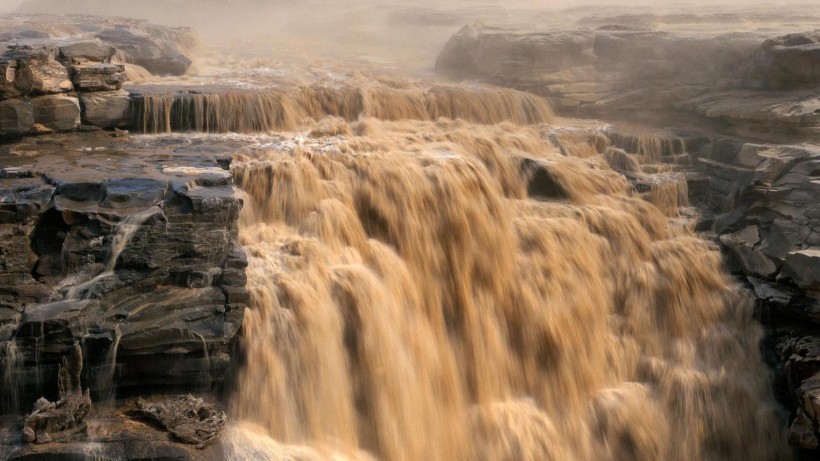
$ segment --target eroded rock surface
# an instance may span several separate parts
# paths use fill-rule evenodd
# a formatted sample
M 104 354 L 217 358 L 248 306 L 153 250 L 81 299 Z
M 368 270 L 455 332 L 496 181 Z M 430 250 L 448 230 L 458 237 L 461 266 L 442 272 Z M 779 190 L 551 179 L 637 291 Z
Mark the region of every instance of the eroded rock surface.
M 3 404 L 4 413 L 19 411 L 36 397 L 53 393 L 43 387 L 55 377 L 62 356 L 70 352 L 73 342 L 83 341 L 88 376 L 104 376 L 103 380 L 88 382 L 94 396 L 113 386 L 118 389 L 208 389 L 219 385 L 225 378 L 231 362 L 228 352 L 240 326 L 248 296 L 244 274 L 247 261 L 237 242 L 237 218 L 243 202 L 234 193 L 230 173 L 222 168 L 230 162 L 216 154 L 209 155 L 178 153 L 163 147 L 142 150 L 127 137 L 117 139 L 102 133 L 56 137 L 2 147 L 0 158 L 5 166 L 0 175 L 0 230 L 4 236 L 0 245 L 0 342 L 9 390 Z
M 213 406 L 189 394 L 184 396 L 178 396 L 163 401 L 152 403 L 139 398 L 136 403 L 137 413 L 141 416 L 154 420 L 170 432 L 182 442 L 195 445 L 199 448 L 204 448 L 214 442 L 224 428 L 226 421 L 226 414 L 218 410 Z
M 88 389 L 82 390 L 81 375 L 83 364 L 83 357 L 80 345 L 76 343 L 68 355 L 63 357 L 58 373 L 58 392 L 59 400 L 51 402 L 44 398 L 40 398 L 35 402 L 33 410 L 25 419 L 23 433 L 23 438 L 26 442 L 45 443 L 56 441 L 68 436 L 84 427 L 84 421 L 91 408 L 91 401 Z
M 82 125 L 106 129 L 126 126 L 129 120 L 130 95 L 120 91 L 130 74 L 182 75 L 188 70 L 192 60 L 185 55 L 197 45 L 197 39 L 191 30 L 157 26 L 143 21 L 83 16 L 62 17 L 42 15 L 0 15 L 0 28 L 10 31 L 0 36 L 0 138 L 74 130 Z

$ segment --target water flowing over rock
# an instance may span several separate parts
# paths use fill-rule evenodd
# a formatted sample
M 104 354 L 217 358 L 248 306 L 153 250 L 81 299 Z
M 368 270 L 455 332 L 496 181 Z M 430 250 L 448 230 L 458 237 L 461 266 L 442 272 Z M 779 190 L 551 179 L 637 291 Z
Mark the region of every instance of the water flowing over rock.
M 815 33 L 785 34 L 820 23 L 820 17 L 791 15 L 769 6 L 640 14 L 622 6 L 555 10 L 507 5 L 500 7 L 346 5 L 337 1 L 329 11 L 346 22 L 340 29 L 265 56 L 256 49 L 283 45 L 225 38 L 191 61 L 197 41 L 193 31 L 116 17 L 0 15 L 0 416 L 0 460 L 29 461 L 58 459 L 339 461 L 503 460 L 805 460 L 820 454 L 820 200 Z M 374 16 L 388 20 L 391 42 L 423 33 L 426 44 L 483 14 L 506 24 L 473 23 L 451 37 L 438 59 L 437 72 L 471 81 L 449 81 L 423 73 L 400 68 L 407 56 L 357 56 L 353 46 L 339 64 L 325 59 L 349 31 L 351 43 L 369 38 Z M 71 4 L 36 0 L 58 11 L 91 8 L 102 0 Z M 115 0 L 106 5 L 105 14 L 154 4 Z M 311 48 L 326 45 L 320 60 L 302 65 Z M 280 20 L 297 6 L 282 4 Z
M 237 458 L 255 450 L 277 460 L 313 449 L 353 459 L 372 457 L 389 460 L 440 459 L 772 459 L 789 456 L 778 433 L 776 412 L 755 354 L 760 332 L 751 321 L 751 305 L 734 293 L 720 270 L 720 254 L 684 229 L 671 226 L 660 211 L 634 195 L 626 179 L 591 159 L 607 147 L 571 133 L 544 133 L 536 127 L 482 127 L 465 122 L 390 122 L 365 119 L 351 125 L 349 137 L 325 138 L 239 160 L 231 166 L 237 183 L 248 195 L 241 219 L 240 238 L 249 255 L 250 308 L 246 311 L 244 344 L 247 363 L 239 375 L 234 414 L 262 428 L 244 429 L 227 440 Z M 740 401 L 759 403 L 739 408 Z
M 81 374 L 83 366 L 82 350 L 76 343 L 67 356 L 63 358 L 58 373 L 58 390 L 59 400 L 53 403 L 41 397 L 35 404 L 32 413 L 26 416 L 23 431 L 23 437 L 26 442 L 44 443 L 53 441 L 63 435 L 82 428 L 83 422 L 91 407 L 91 401 L 88 389 L 82 391 L 81 380 Z

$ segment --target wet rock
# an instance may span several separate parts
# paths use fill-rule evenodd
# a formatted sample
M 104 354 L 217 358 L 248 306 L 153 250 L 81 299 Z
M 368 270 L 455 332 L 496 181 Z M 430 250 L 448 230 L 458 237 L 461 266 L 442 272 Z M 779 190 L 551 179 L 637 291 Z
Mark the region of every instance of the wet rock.
M 81 383 L 81 374 L 83 366 L 82 350 L 77 342 L 67 356 L 63 357 L 58 374 L 58 388 L 59 400 L 54 403 L 42 398 L 35 402 L 33 410 L 25 419 L 23 433 L 23 437 L 26 442 L 46 443 L 54 441 L 80 430 L 83 426 L 85 418 L 91 408 L 90 395 L 88 389 L 82 392 Z
M 22 99 L 9 99 L 11 100 L 0 101 L 0 135 L 9 136 L 18 136 L 30 131 L 35 122 L 34 117 L 34 109 L 30 101 Z
M 123 127 L 127 126 L 130 120 L 130 97 L 128 92 L 124 90 L 116 91 L 101 91 L 86 93 L 80 93 L 79 98 L 82 109 L 82 117 L 83 123 L 102 128 Z
M 756 247 L 760 241 L 758 226 L 748 226 L 743 229 L 735 233 L 722 235 L 719 241 L 728 248 L 739 262 L 744 273 L 764 278 L 770 278 L 774 276 L 778 269 L 771 259 L 761 252 L 756 249 Z
M 31 99 L 34 115 L 34 121 L 50 129 L 57 131 L 70 131 L 80 127 L 81 115 L 79 100 L 75 97 L 72 97 L 63 95 L 48 95 Z
M 98 305 L 97 300 L 63 300 L 50 303 L 32 305 L 25 308 L 18 330 L 17 335 L 22 341 L 21 345 L 26 346 L 29 339 L 33 342 L 40 338 L 54 344 L 53 350 L 60 354 L 69 352 L 66 344 L 70 344 L 75 340 L 81 338 L 85 332 L 86 322 L 88 314 L 96 309 Z
M 154 420 L 160 424 L 182 442 L 195 445 L 199 448 L 204 448 L 214 442 L 224 427 L 227 418 L 224 412 L 218 411 L 212 405 L 205 403 L 201 398 L 196 398 L 191 395 L 180 396 L 156 403 L 150 403 L 140 398 L 136 402 L 137 412 L 140 416 Z
M 605 151 L 604 155 L 607 162 L 611 168 L 619 172 L 626 173 L 639 173 L 641 169 L 639 161 L 632 155 L 622 149 L 610 147 Z
M 820 447 L 820 373 L 815 373 L 814 375 L 804 380 L 800 385 L 795 392 L 797 400 L 797 414 L 790 427 L 789 434 L 789 442 L 793 445 L 805 449 L 816 449 Z
M 97 38 L 113 46 L 124 55 L 126 62 L 133 63 L 143 67 L 153 74 L 158 75 L 183 75 L 191 65 L 191 60 L 184 55 L 175 44 L 147 35 L 140 34 L 124 28 L 105 29 L 97 34 Z
M 161 204 L 166 197 L 168 185 L 166 182 L 147 178 L 124 178 L 122 179 L 110 179 L 103 182 L 104 196 L 101 202 L 101 206 L 109 208 L 146 208 Z
M 232 363 L 229 351 L 239 329 L 248 294 L 245 288 L 247 259 L 237 241 L 237 221 L 242 203 L 231 186 L 231 176 L 215 160 L 199 154 L 151 154 L 126 157 L 109 149 L 66 154 L 57 143 L 28 141 L 39 150 L 53 148 L 57 153 L 41 160 L 44 178 L 26 169 L 0 169 L 0 195 L 8 198 L 0 207 L 0 284 L 0 309 L 3 313 L 0 325 L 14 329 L 22 359 L 38 365 L 16 373 L 14 378 L 30 397 L 44 385 L 56 372 L 58 362 L 71 343 L 84 338 L 91 354 L 89 370 L 99 369 L 107 347 L 119 338 L 116 359 L 117 389 L 204 389 L 224 382 Z M 123 223 L 138 213 L 141 217 L 118 257 L 109 262 L 113 249 L 122 236 Z M 84 143 L 95 141 L 88 133 L 56 136 L 78 138 Z M 110 144 L 130 141 L 105 136 L 97 141 Z M 76 159 L 96 165 L 75 169 Z M 92 299 L 60 299 L 73 296 Z M 92 393 L 99 391 L 91 381 Z M 103 271 L 111 263 L 113 271 Z
M 120 64 L 113 64 L 95 63 L 72 66 L 73 75 L 72 80 L 76 88 L 83 91 L 112 91 L 121 89 L 122 85 L 127 79 L 124 65 Z
M 567 199 L 569 196 L 564 187 L 560 183 L 556 175 L 550 170 L 548 162 L 527 158 L 523 158 L 520 164 L 520 172 L 527 182 L 527 192 L 529 196 L 534 197 L 552 199 Z
M 792 280 L 800 287 L 804 289 L 815 290 L 820 289 L 820 247 L 807 248 L 809 249 L 793 251 L 789 253 L 786 257 L 782 272 L 782 276 Z
M 820 446 L 820 442 L 817 437 L 817 433 L 812 422 L 801 409 L 794 420 L 793 420 L 789 429 L 789 442 L 791 445 L 806 449 L 816 449 Z

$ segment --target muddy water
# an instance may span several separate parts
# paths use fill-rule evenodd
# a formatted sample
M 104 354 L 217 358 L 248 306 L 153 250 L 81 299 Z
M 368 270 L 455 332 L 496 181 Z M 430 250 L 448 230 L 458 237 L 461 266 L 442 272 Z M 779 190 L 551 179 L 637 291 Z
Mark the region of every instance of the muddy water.
M 239 236 L 250 258 L 249 278 L 252 300 L 243 324 L 246 359 L 232 402 L 235 424 L 226 441 L 233 459 L 531 460 L 618 460 L 785 459 L 789 457 L 759 351 L 760 328 L 752 319 L 751 308 L 722 271 L 718 251 L 668 219 L 676 207 L 661 211 L 632 191 L 623 176 L 610 169 L 604 156 L 606 137 L 550 136 L 536 120 L 510 118 L 521 110 L 481 100 L 490 119 L 472 122 L 404 115 L 405 106 L 381 97 L 379 112 L 363 111 L 358 120 L 341 115 L 321 120 L 274 150 L 236 157 L 232 170 L 245 199 Z

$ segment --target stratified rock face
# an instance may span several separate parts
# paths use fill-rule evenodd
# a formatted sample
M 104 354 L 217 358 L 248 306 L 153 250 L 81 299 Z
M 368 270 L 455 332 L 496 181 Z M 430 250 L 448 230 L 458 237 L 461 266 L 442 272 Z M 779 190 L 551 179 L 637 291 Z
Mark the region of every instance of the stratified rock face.
M 670 33 L 642 30 L 574 30 L 545 32 L 536 30 L 496 27 L 474 24 L 465 27 L 450 39 L 437 59 L 436 69 L 445 72 L 480 76 L 510 85 L 528 86 L 537 92 L 553 92 L 577 95 L 581 98 L 600 100 L 617 90 L 663 82 L 669 87 L 678 84 L 702 84 L 706 81 L 713 82 L 731 72 L 736 72 L 738 65 L 749 60 L 760 41 L 748 36 L 703 37 L 699 38 L 679 36 Z M 566 85 L 550 89 L 549 85 Z M 735 73 L 734 78 L 743 77 Z
M 820 34 L 811 32 L 764 39 L 755 34 L 686 34 L 653 30 L 657 17 L 632 18 L 654 22 L 643 27 L 606 25 L 594 30 L 545 31 L 475 24 L 466 26 L 450 38 L 437 60 L 436 69 L 445 74 L 485 80 L 497 84 L 534 92 L 552 98 L 558 110 L 572 115 L 617 117 L 625 115 L 652 119 L 653 115 L 674 113 L 695 114 L 712 122 L 735 128 L 738 133 L 772 137 L 776 134 L 820 136 L 820 97 L 815 90 L 820 77 Z
M 110 128 L 126 126 L 129 115 L 128 93 L 119 92 L 128 78 L 127 66 L 160 75 L 180 75 L 186 72 L 192 61 L 184 55 L 197 45 L 197 39 L 191 30 L 157 26 L 141 21 L 118 18 L 101 18 L 85 16 L 62 17 L 41 15 L 30 16 L 0 15 L 0 28 L 10 31 L 0 35 L 0 137 L 13 137 L 57 131 L 70 131 L 80 127 L 79 109 L 82 108 L 82 122 L 93 127 Z M 82 104 L 75 104 L 78 98 Z
M 34 405 L 33 411 L 25 419 L 23 434 L 24 441 L 31 443 L 46 443 L 60 440 L 83 428 L 85 419 L 91 408 L 91 401 L 88 389 L 82 390 L 81 375 L 83 364 L 83 357 L 81 347 L 76 342 L 68 355 L 63 358 L 59 367 L 57 384 L 59 400 L 51 402 L 44 398 L 40 398 Z
M 783 145 L 762 144 L 683 130 L 653 130 L 645 127 L 631 131 L 626 127 L 606 129 L 605 133 L 614 146 L 605 151 L 605 159 L 615 169 L 623 173 L 637 191 L 641 191 L 641 177 L 654 162 L 661 161 L 666 171 L 677 171 L 685 177 L 690 203 L 697 207 L 697 229 L 717 241 L 724 253 L 727 268 L 751 289 L 760 317 L 771 331 L 769 350 L 775 375 L 775 385 L 783 402 L 793 411 L 790 427 L 790 442 L 796 447 L 806 450 L 820 450 L 820 422 L 817 402 L 820 395 L 820 333 L 820 191 L 820 146 L 814 143 Z M 807 453 L 807 459 L 815 459 L 817 451 Z
M 28 132 L 32 127 L 34 123 L 34 110 L 30 101 L 23 99 L 8 99 L 10 100 L 0 101 L 0 135 L 11 136 L 18 136 Z
M 33 46 L 13 46 L 4 54 L 0 58 L 0 96 L 15 97 L 44 94 L 53 94 L 71 91 L 73 87 L 65 67 L 55 59 L 56 51 L 53 47 Z
M 129 124 L 131 112 L 131 98 L 129 93 L 123 89 L 116 91 L 104 91 L 85 93 L 80 93 L 79 96 L 82 109 L 82 117 L 83 123 L 103 128 L 125 127 Z
M 95 63 L 72 66 L 73 74 L 72 79 L 76 88 L 79 90 L 88 92 L 120 90 L 127 78 L 124 65 L 116 64 Z
M 34 117 L 34 121 L 49 129 L 56 131 L 69 131 L 77 128 L 80 124 L 80 107 L 79 100 L 75 97 L 60 95 L 51 95 L 32 98 L 31 103 L 33 107 Z
M 39 144 L 17 144 L 16 149 L 33 149 L 38 153 L 32 163 L 0 169 L 0 236 L 0 357 L 4 364 L 4 392 L 0 413 L 19 412 L 40 395 L 52 396 L 55 390 L 45 387 L 53 382 L 62 356 L 70 352 L 73 342 L 83 343 L 87 379 L 93 395 L 104 395 L 115 389 L 161 390 L 166 389 L 205 389 L 223 382 L 230 366 L 230 348 L 240 326 L 248 295 L 244 270 L 248 263 L 237 241 L 237 220 L 242 203 L 233 190 L 231 176 L 213 156 L 177 154 L 159 149 L 123 157 L 109 146 L 109 142 L 128 143 L 128 139 L 101 137 L 98 146 L 87 151 L 65 149 L 59 146 L 79 141 L 72 138 Z M 85 136 L 81 145 L 94 145 L 94 137 Z

